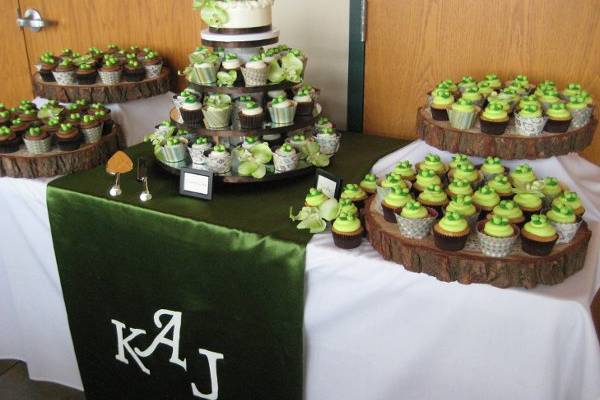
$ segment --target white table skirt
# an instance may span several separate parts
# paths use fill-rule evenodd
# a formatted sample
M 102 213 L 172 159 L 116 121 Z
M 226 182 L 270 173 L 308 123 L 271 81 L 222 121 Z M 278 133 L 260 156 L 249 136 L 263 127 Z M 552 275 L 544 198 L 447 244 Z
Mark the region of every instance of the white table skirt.
M 424 274 L 411 273 L 395 263 L 384 261 L 366 241 L 357 250 L 345 251 L 335 248 L 329 234 L 316 235 L 307 246 L 305 326 L 306 344 L 306 399 L 499 399 L 599 399 L 600 392 L 600 351 L 589 308 L 594 294 L 600 285 L 598 250 L 600 243 L 600 169 L 575 155 L 556 158 L 530 162 L 537 172 L 552 174 L 580 193 L 587 208 L 586 218 L 593 232 L 585 268 L 560 285 L 538 287 L 534 289 L 499 289 L 488 285 L 444 283 Z M 45 201 L 46 182 L 2 178 L 0 182 L 0 222 L 5 229 L 0 230 L 0 358 L 18 358 L 27 362 L 32 379 L 49 380 L 82 389 L 68 326 L 53 250 Z M 440 153 L 421 142 L 416 142 L 382 159 L 373 171 L 382 175 L 401 159 L 419 160 L 430 150 Z

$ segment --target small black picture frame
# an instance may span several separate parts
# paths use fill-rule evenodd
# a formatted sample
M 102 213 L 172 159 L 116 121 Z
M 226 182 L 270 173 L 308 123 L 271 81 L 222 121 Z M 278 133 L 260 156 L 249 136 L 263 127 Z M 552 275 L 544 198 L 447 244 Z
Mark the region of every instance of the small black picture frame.
M 206 200 L 211 200 L 213 191 L 213 172 L 195 169 L 185 168 L 181 168 L 179 193 L 184 196 L 193 197 Z
M 342 185 L 343 181 L 341 177 L 337 176 L 326 171 L 322 169 L 316 169 L 315 187 L 331 198 L 339 199 L 342 189 Z

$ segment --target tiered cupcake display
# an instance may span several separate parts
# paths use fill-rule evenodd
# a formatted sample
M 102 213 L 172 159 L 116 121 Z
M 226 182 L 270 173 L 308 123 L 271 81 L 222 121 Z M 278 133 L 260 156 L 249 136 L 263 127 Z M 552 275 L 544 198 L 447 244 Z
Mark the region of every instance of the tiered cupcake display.
M 579 84 L 571 83 L 561 90 L 550 79 L 534 85 L 526 75 L 518 75 L 504 84 L 496 74 L 489 74 L 479 81 L 467 75 L 458 83 L 448 80 L 439 83 L 427 96 L 427 105 L 418 111 L 418 128 L 420 137 L 430 144 L 444 150 L 482 156 L 496 155 L 506 159 L 532 159 L 564 154 L 574 151 L 581 151 L 590 144 L 598 121 L 593 117 L 595 106 L 592 96 Z
M 341 136 L 330 121 L 321 115 L 322 107 L 318 102 L 321 91 L 303 82 L 308 59 L 301 50 L 283 45 L 264 47 L 278 42 L 278 31 L 271 26 L 272 0 L 199 2 L 196 7 L 209 28 L 202 32 L 202 43 L 213 48 L 199 47 L 189 55 L 190 65 L 179 73 L 188 79 L 188 88 L 174 98 L 174 107 L 170 113 L 170 121 L 161 124 L 147 139 L 155 145 L 155 153 L 162 166 L 176 175 L 183 166 L 215 172 L 219 180 L 228 183 L 246 183 L 284 179 L 314 172 L 314 167 L 326 167 L 339 148 Z
M 21 101 L 18 107 L 8 108 L 0 103 L 0 176 L 25 177 L 53 176 L 90 168 L 104 161 L 107 149 L 117 148 L 117 128 L 111 118 L 111 111 L 102 103 L 90 104 L 87 100 L 82 99 L 70 104 L 62 104 L 52 99 L 38 108 L 32 101 L 26 100 Z
M 168 77 L 169 73 L 168 69 L 163 68 L 164 60 L 159 53 L 149 48 L 141 49 L 137 46 L 130 46 L 123 49 L 111 43 L 104 51 L 94 47 L 89 48 L 87 52 L 83 54 L 66 48 L 58 56 L 51 52 L 44 52 L 36 66 L 37 72 L 33 80 L 35 93 L 41 97 L 67 102 L 74 101 L 73 97 L 96 101 L 102 100 L 115 103 L 142 98 L 164 93 L 169 89 Z
M 585 211 L 579 196 L 554 177 L 539 177 L 529 165 L 524 163 L 511 170 L 503 165 L 498 157 L 487 157 L 482 165 L 474 165 L 466 155 L 456 154 L 448 165 L 437 154 L 430 154 L 413 167 L 409 161 L 400 162 L 391 173 L 378 179 L 368 174 L 359 185 L 365 193 L 374 193 L 367 203 L 365 212 L 366 226 L 371 243 L 384 257 L 394 259 L 412 271 L 425 272 L 447 281 L 490 283 L 497 286 L 517 286 L 534 287 L 537 283 L 552 284 L 560 282 L 583 267 L 587 247 L 591 234 L 583 218 Z

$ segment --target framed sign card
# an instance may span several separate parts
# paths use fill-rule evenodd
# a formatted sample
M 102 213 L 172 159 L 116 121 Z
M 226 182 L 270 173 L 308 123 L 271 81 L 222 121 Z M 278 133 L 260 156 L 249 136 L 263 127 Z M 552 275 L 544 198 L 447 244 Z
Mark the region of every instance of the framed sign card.
M 185 169 L 181 169 L 179 190 L 181 195 L 193 197 L 208 200 L 212 200 L 213 184 L 213 173 L 210 171 L 205 171 L 194 169 Z
M 331 198 L 338 199 L 341 193 L 342 185 L 342 178 L 341 178 L 321 169 L 317 169 L 316 174 L 316 180 L 315 187 L 320 190 L 326 195 Z

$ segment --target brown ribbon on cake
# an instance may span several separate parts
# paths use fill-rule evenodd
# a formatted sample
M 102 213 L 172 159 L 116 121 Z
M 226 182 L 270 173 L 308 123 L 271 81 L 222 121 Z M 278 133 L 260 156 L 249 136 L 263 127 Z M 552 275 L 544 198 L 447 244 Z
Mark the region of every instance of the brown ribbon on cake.
M 209 32 L 217 34 L 237 35 L 244 34 L 248 34 L 261 33 L 271 31 L 273 25 L 269 25 L 265 26 L 248 28 L 223 28 L 209 27 Z

